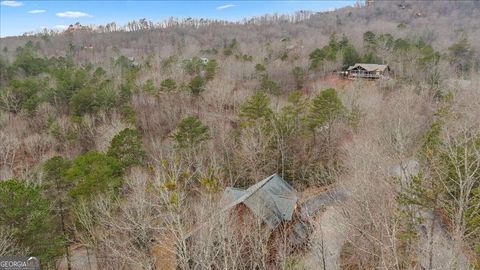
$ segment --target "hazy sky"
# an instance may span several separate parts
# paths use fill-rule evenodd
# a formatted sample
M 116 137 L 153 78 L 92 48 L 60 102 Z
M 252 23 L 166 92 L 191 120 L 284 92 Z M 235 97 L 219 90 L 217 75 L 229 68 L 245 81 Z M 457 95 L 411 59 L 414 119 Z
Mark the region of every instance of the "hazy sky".
M 248 17 L 257 16 L 269 13 L 286 14 L 301 10 L 321 11 L 338 8 L 354 4 L 354 1 L 89 1 L 58 1 L 1 1 L 0 10 L 0 36 L 20 35 L 29 31 L 37 31 L 44 27 L 61 29 L 76 22 L 86 25 L 93 24 L 105 24 L 113 21 L 120 25 L 124 25 L 127 21 L 145 18 L 157 22 L 170 17 L 185 18 L 189 17 L 200 18 L 213 18 L 233 21 Z

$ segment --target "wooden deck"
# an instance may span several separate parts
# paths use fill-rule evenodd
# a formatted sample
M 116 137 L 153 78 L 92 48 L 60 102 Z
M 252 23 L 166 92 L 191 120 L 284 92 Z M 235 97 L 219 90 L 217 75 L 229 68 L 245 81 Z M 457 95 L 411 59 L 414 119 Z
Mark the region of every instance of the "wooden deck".
M 389 78 L 381 74 L 377 74 L 363 73 L 350 73 L 349 75 L 348 73 L 348 78 L 351 79 L 363 78 L 366 79 L 382 79 Z

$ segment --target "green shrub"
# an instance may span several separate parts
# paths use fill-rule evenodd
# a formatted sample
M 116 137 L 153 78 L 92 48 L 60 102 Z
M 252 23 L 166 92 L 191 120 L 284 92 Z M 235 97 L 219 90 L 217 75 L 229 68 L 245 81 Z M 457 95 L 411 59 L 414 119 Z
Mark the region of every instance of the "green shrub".
M 45 181 L 44 187 L 48 189 L 53 188 L 51 189 L 56 189 L 62 186 L 70 185 L 65 178 L 65 172 L 71 167 L 71 162 L 67 160 L 60 156 L 55 157 L 51 158 L 44 163 L 43 168 L 44 175 Z
M 146 92 L 151 93 L 149 94 L 153 94 L 157 91 L 155 91 L 155 87 L 153 83 L 153 80 L 150 79 L 146 81 L 143 86 L 143 90 Z
M 129 101 L 133 94 L 133 90 L 134 84 L 131 82 L 126 82 L 128 83 L 123 83 L 120 85 L 119 98 L 118 102 L 121 103 L 125 103 Z
M 132 165 L 141 165 L 145 157 L 145 153 L 143 149 L 143 143 L 141 134 L 135 129 L 125 128 L 127 129 L 122 130 L 119 134 L 115 135 L 111 142 L 108 150 L 107 155 L 114 157 L 120 161 L 125 168 Z
M 1 88 L 0 95 L 0 108 L 4 109 L 4 110 L 16 113 L 20 112 L 22 110 L 26 111 L 31 114 L 35 112 L 37 107 L 40 102 L 39 92 L 45 87 L 44 83 L 37 80 L 33 78 L 28 78 L 24 80 L 14 80 L 10 81 L 9 87 Z
M 360 58 L 356 50 L 352 45 L 349 45 L 343 49 L 343 69 L 345 70 L 350 66 L 352 66 L 359 62 Z
M 205 78 L 208 82 L 208 80 L 212 80 L 214 77 L 218 68 L 218 64 L 217 64 L 216 60 L 212 59 L 213 60 L 209 60 L 207 64 L 205 66 Z
M 117 98 L 115 92 L 111 88 L 107 87 L 102 88 L 98 89 L 91 87 L 87 87 L 82 89 L 81 89 L 73 95 L 70 101 L 70 110 L 74 116 L 82 116 L 86 114 L 94 114 L 98 112 L 103 109 L 107 109 L 112 108 L 117 104 Z
M 134 68 L 136 65 L 134 60 L 122 55 L 123 56 L 118 57 L 115 62 L 115 65 L 119 66 L 123 69 L 125 69 Z
M 363 55 L 360 60 L 363 63 L 372 63 L 381 64 L 382 62 L 380 58 L 375 54 L 371 52 L 370 52 Z
M 338 117 L 341 116 L 344 111 L 344 107 L 340 99 L 337 94 L 335 89 L 331 88 L 323 90 L 313 99 L 307 119 L 308 126 L 313 130 L 317 127 L 327 124 L 329 124 Z
M 112 195 L 116 194 L 121 186 L 123 181 L 121 177 L 123 172 L 122 163 L 115 158 L 98 152 L 92 151 L 78 156 L 73 160 L 72 165 L 66 172 L 66 178 L 76 185 L 70 190 L 69 195 L 76 199 L 84 199 L 88 201 L 91 197 L 100 194 L 107 194 Z
M 13 77 L 15 71 L 13 66 L 9 65 L 8 61 L 2 56 L 0 56 L 0 85 L 6 85 L 8 81 L 10 81 Z
M 305 74 L 304 70 L 300 67 L 297 66 L 292 69 L 292 73 L 294 77 L 297 89 L 302 89 L 305 81 Z
M 136 114 L 135 109 L 128 105 L 123 105 L 125 106 L 122 106 L 120 111 L 122 120 L 127 123 L 132 124 L 134 125 L 136 122 Z
M 369 51 L 375 51 L 376 49 L 377 43 L 376 38 L 376 34 L 371 31 L 368 31 L 363 34 L 363 39 L 364 45 L 368 52 Z
M 326 56 L 324 51 L 321 49 L 316 48 L 312 53 L 310 53 L 309 57 L 311 64 L 310 62 L 310 67 L 311 69 L 315 69 L 319 67 L 322 63 Z
M 228 44 L 224 46 L 224 55 L 229 56 L 233 54 L 237 49 L 238 45 L 237 41 L 234 37 Z
M 0 181 L 0 228 L 5 228 L 13 233 L 15 239 L 21 247 L 29 249 L 31 253 L 23 255 L 34 255 L 40 257 L 40 261 L 47 262 L 62 254 L 62 242 L 49 219 L 49 202 L 41 195 L 41 190 L 38 186 L 14 179 Z
M 393 49 L 396 51 L 407 51 L 412 46 L 409 41 L 404 39 L 399 38 L 394 41 Z
M 71 67 L 61 67 L 53 70 L 52 73 L 55 78 L 55 87 L 50 91 L 49 95 L 49 99 L 52 102 L 61 102 L 67 104 L 70 100 L 70 99 L 77 91 L 86 86 L 88 79 L 88 74 L 84 69 L 80 69 L 76 70 Z
M 270 107 L 270 101 L 267 95 L 263 92 L 258 92 L 253 95 L 247 99 L 247 100 L 241 107 L 239 116 L 245 118 L 250 121 L 259 119 L 263 118 L 265 119 L 270 117 L 273 113 Z
M 276 95 L 279 95 L 281 92 L 281 88 L 276 81 L 274 81 L 270 79 L 266 76 L 264 76 L 261 81 L 261 83 L 260 90 L 266 92 Z
M 181 149 L 195 148 L 199 146 L 203 142 L 209 139 L 208 126 L 204 125 L 197 117 L 193 116 L 189 116 L 181 120 L 173 134 L 171 136 L 175 143 L 175 147 Z
M 310 63 L 310 69 L 317 69 L 322 65 L 325 60 L 331 61 L 335 61 L 337 57 L 338 52 L 340 52 L 349 44 L 348 39 L 344 36 L 340 42 L 337 41 L 335 34 L 332 34 L 328 44 L 320 49 L 316 49 L 309 55 Z
M 46 161 L 43 166 L 44 178 L 42 182 L 42 187 L 45 195 L 51 203 L 52 212 L 50 215 L 52 221 L 55 225 L 55 233 L 61 240 L 62 246 L 65 246 L 71 237 L 70 232 L 67 228 L 71 225 L 72 219 L 69 214 L 70 213 L 71 201 L 68 195 L 68 193 L 74 184 L 65 177 L 66 171 L 71 167 L 71 162 L 59 156 L 56 156 Z M 55 243 L 48 241 L 49 245 Z
M 198 57 L 193 57 L 193 58 L 185 60 L 184 63 L 184 71 L 190 75 L 199 75 L 203 67 L 203 63 L 201 59 Z
M 246 61 L 244 62 L 249 62 L 253 61 L 253 56 L 245 54 L 241 55 L 243 54 L 238 54 L 235 56 L 237 60 Z
M 177 86 L 175 81 L 172 79 L 168 78 L 164 80 L 163 80 L 160 85 L 160 90 L 163 91 L 172 91 L 176 90 Z
M 224 50 L 224 54 L 225 56 L 229 56 L 233 54 L 233 49 L 229 48 L 225 48 Z
M 195 95 L 198 95 L 205 90 L 205 83 L 204 79 L 200 76 L 196 76 L 194 77 L 193 77 L 189 84 L 189 88 L 191 93 Z
M 472 49 L 466 37 L 458 42 L 454 44 L 448 48 L 449 52 L 450 63 L 455 67 L 458 73 L 467 72 L 472 68 L 473 59 L 475 58 L 475 52 L 473 48 Z
M 36 233 L 43 229 L 44 224 L 43 223 L 48 212 L 48 202 L 41 196 L 40 187 L 13 179 L 6 180 L 0 181 L 0 224 L 14 229 L 18 239 L 22 241 L 34 238 Z
M 122 79 L 126 82 L 133 82 L 136 78 L 140 70 L 140 66 L 134 59 L 125 57 L 126 56 L 121 56 L 116 60 L 115 64 L 121 68 Z
M 266 69 L 264 65 L 259 63 L 255 65 L 255 70 L 258 72 L 262 72 L 266 71 Z
M 43 58 L 36 57 L 35 53 L 34 53 L 32 48 L 28 46 L 24 46 L 26 47 L 21 47 L 17 48 L 16 53 L 16 58 L 13 64 L 14 67 L 19 68 L 24 71 L 26 76 L 35 76 L 39 74 L 48 70 L 48 65 L 49 63 L 47 59 Z
M 93 77 L 96 79 L 100 79 L 106 75 L 106 71 L 101 67 L 97 67 L 93 74 Z
M 161 69 L 164 71 L 171 71 L 171 70 L 173 66 L 178 60 L 176 56 L 173 55 L 161 60 Z
M 434 50 L 432 46 L 430 45 L 426 45 L 419 48 L 420 55 L 417 59 L 417 63 L 425 67 L 430 67 L 431 64 L 437 64 L 440 58 L 440 53 Z

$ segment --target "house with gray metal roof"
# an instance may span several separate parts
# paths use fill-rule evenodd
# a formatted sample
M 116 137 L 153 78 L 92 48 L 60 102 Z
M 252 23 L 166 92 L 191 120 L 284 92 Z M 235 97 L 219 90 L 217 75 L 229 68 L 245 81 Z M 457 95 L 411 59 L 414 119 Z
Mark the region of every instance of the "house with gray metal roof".
M 279 176 L 274 174 L 255 184 L 246 189 L 231 188 L 231 187 L 226 188 L 222 197 L 221 203 L 225 205 L 224 211 L 228 211 L 239 205 L 245 205 L 256 217 L 261 219 L 273 230 L 284 221 L 288 221 L 292 220 L 292 217 L 297 204 L 298 198 L 297 193 L 294 188 Z
M 358 63 L 353 66 L 350 66 L 347 70 L 347 74 L 349 78 L 354 79 L 358 78 L 375 79 L 384 79 L 388 78 L 389 73 L 391 69 L 387 66 L 389 65 L 374 64 L 362 63 Z

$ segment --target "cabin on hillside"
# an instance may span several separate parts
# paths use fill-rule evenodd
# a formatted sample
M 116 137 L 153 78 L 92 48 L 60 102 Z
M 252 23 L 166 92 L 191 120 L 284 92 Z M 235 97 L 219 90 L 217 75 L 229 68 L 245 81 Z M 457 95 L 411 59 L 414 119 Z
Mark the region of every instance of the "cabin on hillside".
M 343 74 L 350 79 L 355 79 L 360 78 L 377 80 L 375 79 L 388 79 L 390 74 L 390 69 L 388 65 L 376 64 L 358 63 L 353 66 L 350 66 Z
M 278 175 L 275 174 L 251 186 L 245 190 L 236 188 L 228 187 L 224 191 L 221 202 L 226 205 L 223 211 L 230 211 L 237 218 L 242 219 L 246 211 L 250 212 L 253 216 L 260 219 L 269 227 L 273 230 L 283 222 L 292 220 L 293 213 L 297 206 L 298 197 L 295 189 L 291 186 Z
M 211 217 L 210 220 L 223 220 L 227 222 L 231 235 L 228 237 L 238 237 L 239 241 L 245 241 L 246 237 L 252 233 L 257 232 L 261 234 L 268 233 L 268 258 L 269 264 L 276 265 L 278 256 L 280 251 L 279 246 L 283 247 L 282 252 L 286 252 L 287 248 L 289 252 L 305 248 L 312 233 L 312 227 L 303 221 L 298 203 L 299 199 L 296 190 L 278 175 L 274 174 L 251 186 L 246 189 L 228 187 L 224 190 L 219 205 L 220 210 L 215 218 Z M 186 250 L 195 250 L 202 241 L 202 238 L 209 235 L 208 226 L 204 223 L 192 230 L 184 239 L 187 246 Z M 249 248 L 246 241 L 243 252 L 248 252 Z M 183 252 L 179 250 L 176 252 Z
M 224 214 L 229 219 L 230 223 L 238 225 L 238 229 L 248 226 L 253 220 L 259 220 L 272 231 L 276 229 L 281 224 L 285 222 L 292 221 L 297 210 L 297 204 L 298 198 L 296 190 L 278 175 L 274 174 L 253 185 L 246 189 L 242 189 L 229 187 L 225 189 L 219 202 L 219 206 L 220 210 L 217 214 Z M 194 229 L 187 235 L 186 239 L 193 237 L 201 230 L 204 224 L 202 224 Z

